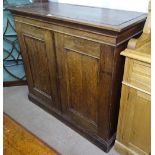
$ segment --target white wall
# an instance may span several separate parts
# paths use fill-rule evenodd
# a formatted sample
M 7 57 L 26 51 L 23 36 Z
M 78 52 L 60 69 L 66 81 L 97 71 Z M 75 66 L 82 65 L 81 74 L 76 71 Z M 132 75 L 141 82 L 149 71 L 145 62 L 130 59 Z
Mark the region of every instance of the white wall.
M 56 1 L 62 3 L 76 4 L 81 5 L 91 6 L 102 7 L 116 9 L 127 10 L 131 11 L 146 12 L 148 11 L 148 1 L 150 0 L 49 0 L 52 1 Z

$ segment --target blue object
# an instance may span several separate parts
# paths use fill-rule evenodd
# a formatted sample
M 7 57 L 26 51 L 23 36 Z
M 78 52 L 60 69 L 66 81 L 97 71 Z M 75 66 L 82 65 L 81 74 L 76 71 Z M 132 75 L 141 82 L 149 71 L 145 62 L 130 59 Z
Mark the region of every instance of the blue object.
M 20 49 L 16 33 L 15 28 L 13 17 L 10 11 L 7 10 L 7 6 L 10 5 L 22 5 L 29 4 L 30 2 L 30 0 L 4 0 L 3 19 L 3 80 L 4 82 L 9 81 L 25 80 L 26 79 L 25 74 L 23 63 L 20 51 Z

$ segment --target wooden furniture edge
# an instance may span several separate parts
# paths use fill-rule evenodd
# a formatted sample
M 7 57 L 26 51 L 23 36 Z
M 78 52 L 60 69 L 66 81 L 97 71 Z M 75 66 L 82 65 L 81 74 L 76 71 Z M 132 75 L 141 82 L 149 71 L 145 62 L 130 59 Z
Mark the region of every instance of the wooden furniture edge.
M 140 61 L 145 62 L 149 64 L 151 63 L 151 56 L 146 55 L 148 54 L 143 54 L 141 53 L 141 56 L 137 54 L 139 53 L 141 52 L 139 52 L 135 50 L 130 49 L 126 49 L 126 50 L 121 52 L 121 55 L 129 58 L 136 59 Z
M 126 86 L 130 86 L 129 87 L 139 91 L 146 94 L 151 95 L 151 92 L 147 91 L 144 90 L 137 87 L 133 85 L 128 83 L 129 82 L 123 81 L 122 84 Z
M 78 19 L 75 20 L 70 18 L 64 17 L 54 16 L 50 15 L 52 16 L 44 15 L 40 15 L 30 12 L 31 13 L 24 11 L 18 10 L 18 6 L 17 8 L 13 6 L 9 6 L 11 7 L 8 7 L 8 11 L 9 9 L 12 13 L 12 14 L 16 15 L 17 14 L 23 16 L 29 16 L 33 18 L 48 20 L 48 21 L 55 20 L 61 21 L 69 23 L 79 24 L 80 25 L 93 27 L 95 28 L 108 30 L 116 32 L 120 32 L 124 31 L 129 28 L 139 23 L 141 23 L 141 22 L 146 20 L 147 16 L 147 15 L 148 14 L 144 13 L 129 21 L 128 21 L 116 26 L 112 25 L 104 24 L 100 25 L 102 24 L 96 24 L 92 22 L 84 21 L 79 19 L 77 20 Z M 74 4 L 67 4 L 69 5 L 73 5 L 77 6 Z M 53 2 L 51 3 L 55 3 L 57 2 Z M 85 6 L 88 7 L 90 6 Z
M 143 33 L 140 38 L 136 39 L 134 38 L 129 41 L 128 46 L 127 48 L 130 49 L 135 49 L 141 46 L 145 43 L 151 41 L 151 0 L 149 0 L 148 15 L 143 29 Z
M 7 81 L 5 82 L 4 80 L 3 85 L 3 87 L 9 87 L 16 86 L 27 85 L 27 81 L 25 80 L 19 80 L 17 81 Z
M 140 154 L 136 153 L 121 143 L 117 140 L 115 142 L 115 146 L 116 152 L 117 150 L 120 154 L 133 155 L 138 155 Z M 149 155 L 147 154 L 144 152 L 143 151 L 144 155 Z

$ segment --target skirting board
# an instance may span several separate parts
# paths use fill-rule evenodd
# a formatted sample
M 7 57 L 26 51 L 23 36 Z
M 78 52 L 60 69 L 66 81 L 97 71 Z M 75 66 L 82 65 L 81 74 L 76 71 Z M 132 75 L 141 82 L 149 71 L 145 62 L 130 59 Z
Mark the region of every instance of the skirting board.
M 141 150 L 141 152 L 139 149 L 138 154 L 136 150 L 136 152 L 127 147 L 123 144 L 117 140 L 115 140 L 115 145 L 114 146 L 116 151 L 123 155 L 148 155 L 148 154 Z

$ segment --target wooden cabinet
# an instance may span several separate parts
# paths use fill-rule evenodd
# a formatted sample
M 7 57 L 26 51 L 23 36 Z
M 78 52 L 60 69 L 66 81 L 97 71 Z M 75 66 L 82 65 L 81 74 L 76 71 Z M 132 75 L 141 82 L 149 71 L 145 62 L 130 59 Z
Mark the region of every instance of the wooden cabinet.
M 117 135 L 115 145 L 116 150 L 122 154 L 127 155 L 131 154 L 132 155 L 147 155 L 151 154 L 151 23 L 151 3 L 149 3 L 149 11 L 147 19 L 144 27 L 143 34 L 137 39 L 131 39 L 128 44 L 128 48 L 120 54 L 126 57 L 125 64 L 124 75 L 122 85 L 121 103 L 120 104 L 119 118 L 117 130 Z
M 134 59 L 136 58 L 131 58 L 127 57 L 126 60 L 125 66 L 125 70 L 123 82 L 121 98 L 121 102 L 119 116 L 119 120 L 117 134 L 117 139 L 115 145 L 116 150 L 123 154 L 133 154 L 146 155 L 150 153 L 151 151 L 151 106 L 150 85 L 151 80 L 150 77 L 151 77 L 150 72 L 151 74 L 150 64 L 148 63 L 137 60 Z M 150 49 L 148 46 L 146 49 Z M 134 55 L 134 53 L 131 54 Z
M 117 124 L 121 85 L 124 65 L 124 58 L 120 56 L 120 52 L 126 48 L 127 42 L 131 37 L 141 35 L 146 16 L 147 15 L 140 13 L 119 11 L 115 10 L 77 6 L 50 2 L 48 3 L 41 3 L 33 4 L 21 7 L 12 7 L 10 9 L 14 15 L 16 27 L 22 51 L 29 87 L 29 99 L 42 107 L 70 126 L 105 151 L 108 152 L 114 143 Z M 108 16 L 112 17 L 107 20 Z

